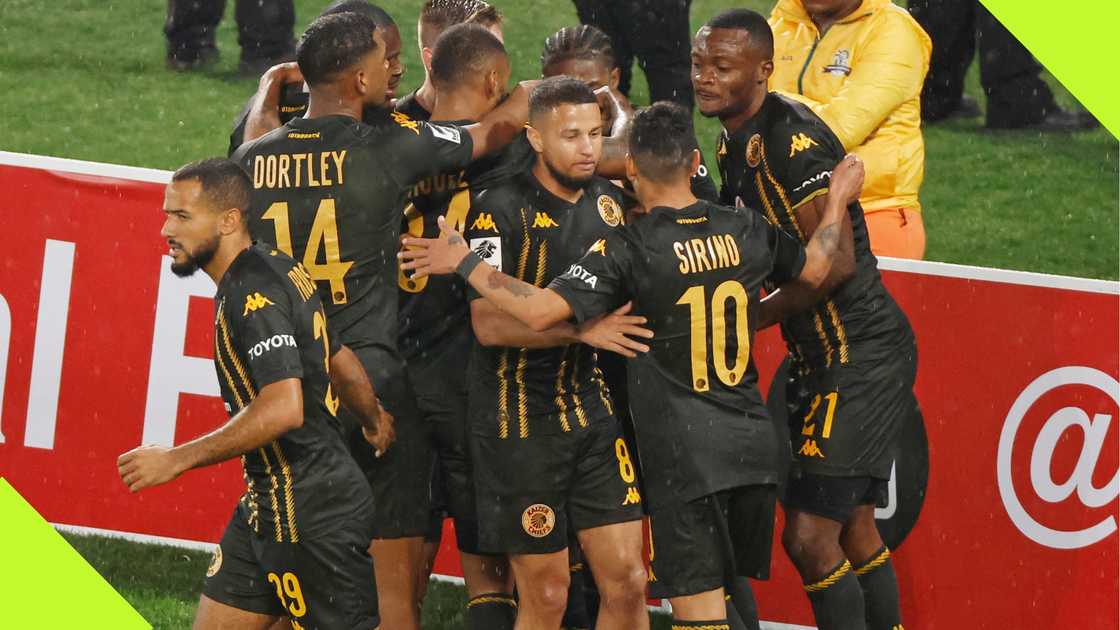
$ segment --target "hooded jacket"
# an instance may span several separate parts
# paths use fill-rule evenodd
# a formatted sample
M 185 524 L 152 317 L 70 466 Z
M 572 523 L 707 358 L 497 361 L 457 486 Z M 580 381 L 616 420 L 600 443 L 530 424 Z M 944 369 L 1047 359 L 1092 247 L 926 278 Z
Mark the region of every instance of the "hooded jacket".
M 897 208 L 920 210 L 918 194 L 924 175 L 924 144 L 920 126 L 920 94 L 928 70 L 932 40 L 906 11 L 887 0 L 864 0 L 855 11 L 821 34 L 799 0 L 778 0 L 769 21 L 775 37 L 774 70 L 768 87 L 806 103 L 837 135 L 847 151 L 857 153 L 865 163 L 866 177 L 861 203 L 866 212 Z

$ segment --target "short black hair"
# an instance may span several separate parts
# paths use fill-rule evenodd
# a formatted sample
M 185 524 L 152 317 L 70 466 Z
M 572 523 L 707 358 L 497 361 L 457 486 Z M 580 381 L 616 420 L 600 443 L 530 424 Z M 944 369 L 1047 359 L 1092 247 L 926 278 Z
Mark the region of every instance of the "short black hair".
M 709 20 L 706 24 L 709 28 L 732 29 L 746 31 L 752 46 L 760 46 L 767 54 L 767 58 L 772 57 L 774 48 L 773 33 L 765 17 L 755 11 L 747 9 L 731 9 L 720 13 Z
M 448 89 L 464 82 L 468 77 L 485 72 L 494 58 L 507 56 L 502 42 L 481 24 L 466 23 L 453 26 L 445 31 L 438 40 L 432 54 L 430 77 L 437 89 Z
M 378 48 L 372 36 L 377 27 L 373 20 L 361 13 L 345 12 L 318 17 L 305 31 L 297 47 L 297 62 L 306 82 L 311 86 L 327 83 L 334 79 L 339 73 L 355 65 L 364 56 Z
M 608 36 L 598 28 L 587 24 L 583 25 L 566 27 L 549 36 L 545 41 L 540 58 L 542 71 L 555 64 L 574 59 L 600 61 L 613 70 L 617 65 L 614 49 Z
M 202 195 L 212 211 L 222 211 L 232 208 L 240 209 L 244 218 L 249 207 L 252 185 L 249 176 L 236 162 L 223 158 L 207 158 L 184 165 L 173 173 L 172 182 L 195 180 L 200 182 Z
M 659 101 L 648 107 L 639 110 L 631 120 L 629 132 L 629 152 L 641 176 L 657 182 L 666 183 L 682 176 L 689 177 L 693 153 L 698 147 L 693 127 L 692 117 L 688 110 L 679 104 L 667 101 Z
M 485 27 L 491 27 L 501 23 L 503 17 L 499 10 L 484 0 L 426 0 L 421 9 L 419 20 L 422 25 L 437 30 L 437 38 L 446 29 L 457 24 L 470 23 L 480 24 Z
M 328 15 L 350 12 L 364 15 L 370 18 L 378 28 L 397 27 L 396 22 L 384 9 L 365 0 L 335 0 L 320 13 L 320 17 Z
M 532 91 L 529 98 L 529 116 L 531 120 L 556 107 L 566 104 L 582 104 L 599 103 L 592 89 L 583 82 L 567 76 L 561 75 L 543 79 Z

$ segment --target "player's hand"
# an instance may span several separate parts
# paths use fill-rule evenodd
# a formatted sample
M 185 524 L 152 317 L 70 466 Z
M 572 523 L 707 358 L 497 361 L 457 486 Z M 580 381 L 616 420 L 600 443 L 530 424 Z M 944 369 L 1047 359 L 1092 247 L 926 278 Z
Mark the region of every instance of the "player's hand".
M 625 126 L 632 117 L 633 109 L 627 97 L 608 85 L 604 85 L 594 91 L 602 112 L 603 119 L 611 123 L 610 127 L 602 129 L 604 134 L 613 137 L 621 134 Z
M 632 302 L 628 302 L 614 312 L 586 322 L 579 328 L 578 337 L 581 342 L 596 348 L 614 352 L 630 358 L 635 358 L 638 353 L 645 353 L 649 351 L 649 347 L 637 339 L 651 339 L 654 335 L 653 331 L 643 327 L 647 322 L 646 317 L 629 315 L 632 308 Z
M 303 83 L 304 79 L 297 62 L 285 62 L 271 67 L 262 75 L 259 82 L 260 86 L 267 86 L 271 84 L 285 85 L 292 83 Z
M 118 470 L 123 482 L 133 492 L 146 488 L 162 484 L 174 480 L 184 471 L 173 450 L 162 446 L 149 445 L 136 448 L 121 455 L 117 460 Z
M 865 173 L 863 162 L 858 155 L 849 152 L 835 167 L 830 178 L 829 189 L 830 194 L 838 195 L 849 204 L 858 200 L 862 191 Z
M 376 457 L 381 457 L 386 451 L 395 439 L 394 418 L 378 402 L 378 415 L 376 431 L 375 433 L 364 427 L 362 429 L 364 437 L 374 448 Z
M 454 273 L 457 267 L 470 252 L 463 235 L 447 224 L 445 217 L 441 216 L 437 219 L 441 235 L 436 239 L 416 238 L 402 238 L 404 249 L 398 253 L 402 270 L 415 272 L 409 277 L 417 279 L 430 275 L 442 275 Z

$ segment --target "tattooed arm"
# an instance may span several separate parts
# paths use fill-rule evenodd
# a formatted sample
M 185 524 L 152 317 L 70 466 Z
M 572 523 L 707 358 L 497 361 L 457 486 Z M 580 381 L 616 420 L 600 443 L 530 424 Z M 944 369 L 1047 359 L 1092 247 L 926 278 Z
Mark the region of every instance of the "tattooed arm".
M 759 329 L 766 328 L 811 305 L 852 276 L 855 270 L 854 247 L 848 205 L 856 200 L 861 192 L 864 174 L 863 164 L 855 154 L 848 154 L 833 170 L 828 194 L 813 201 L 814 207 L 809 209 L 815 220 L 806 222 L 799 213 L 799 221 L 812 236 L 805 248 L 805 264 L 797 278 L 782 285 L 779 291 L 767 297 L 762 303 L 759 317 L 756 321 Z

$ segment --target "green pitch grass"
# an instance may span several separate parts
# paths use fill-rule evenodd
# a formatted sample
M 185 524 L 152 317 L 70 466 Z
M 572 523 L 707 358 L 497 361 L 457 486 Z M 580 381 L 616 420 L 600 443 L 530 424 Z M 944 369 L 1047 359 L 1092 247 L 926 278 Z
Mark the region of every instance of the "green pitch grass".
M 3 0 L 0 4 L 0 85 L 5 123 L 0 149 L 167 169 L 204 156 L 225 154 L 229 125 L 255 87 L 255 81 L 236 79 L 237 45 L 231 7 L 219 30 L 220 64 L 206 72 L 178 74 L 165 70 L 162 28 L 165 3 L 148 0 Z M 928 258 L 933 260 L 1110 279 L 1118 278 L 1118 153 L 1116 140 L 1104 130 L 1068 135 L 984 131 L 977 120 L 926 128 L 927 170 L 922 195 L 928 238 Z M 578 21 L 569 0 L 495 0 L 506 15 L 506 43 L 511 53 L 515 79 L 532 78 L 539 74 L 538 57 L 543 38 L 558 28 Z M 415 20 L 422 0 L 385 0 L 381 3 L 400 22 L 408 72 L 401 87 L 414 87 L 423 76 L 415 45 Z M 742 5 L 768 12 L 771 0 L 693 0 L 693 27 L 723 8 Z M 297 0 L 297 29 L 309 22 L 328 0 Z M 698 136 L 711 157 L 719 123 L 698 117 Z M 636 78 L 635 103 L 647 101 L 644 80 Z M 973 95 L 981 94 L 974 71 L 968 88 Z M 1067 107 L 1076 103 L 1058 86 L 1059 97 Z
M 151 0 L 0 0 L 0 95 L 4 123 L 0 149 L 156 168 L 172 169 L 198 157 L 225 154 L 229 126 L 256 85 L 235 76 L 238 48 L 231 7 L 218 33 L 222 60 L 206 72 L 179 74 L 165 70 L 162 28 L 165 3 Z M 1118 147 L 1116 139 L 1103 130 L 1069 135 L 984 131 L 979 121 L 962 121 L 926 128 L 927 165 L 922 197 L 931 260 L 1111 279 L 1118 278 Z M 68 536 L 69 541 L 157 628 L 188 628 L 208 561 L 207 554 L 101 538 Z M 539 47 L 548 34 L 577 20 L 568 0 L 495 0 L 506 15 L 505 33 L 516 80 L 537 77 Z M 406 73 L 402 88 L 415 87 L 423 76 L 415 45 L 415 22 L 421 0 L 384 0 L 381 4 L 397 18 L 404 38 Z M 465 593 L 455 586 L 433 582 L 424 610 L 427 629 L 459 628 Z M 693 28 L 722 8 L 744 5 L 765 12 L 773 4 L 768 0 L 693 0 Z M 698 117 L 698 134 L 708 156 L 712 156 L 719 123 Z M 328 1 L 296 0 L 298 29 L 307 24 Z M 637 70 L 633 101 L 645 104 L 647 90 Z M 1052 81 L 1064 106 L 1077 106 L 1069 94 Z M 981 96 L 974 69 L 967 88 L 972 95 Z

